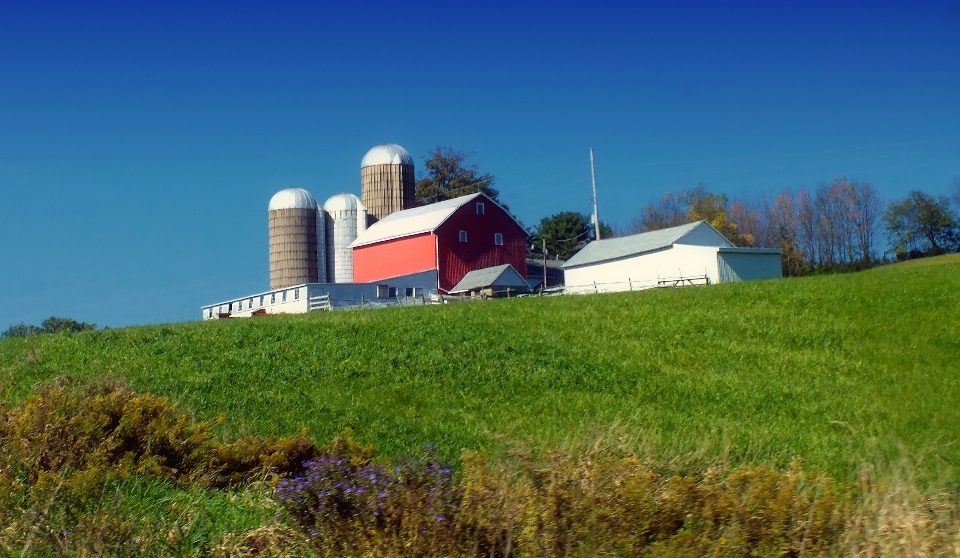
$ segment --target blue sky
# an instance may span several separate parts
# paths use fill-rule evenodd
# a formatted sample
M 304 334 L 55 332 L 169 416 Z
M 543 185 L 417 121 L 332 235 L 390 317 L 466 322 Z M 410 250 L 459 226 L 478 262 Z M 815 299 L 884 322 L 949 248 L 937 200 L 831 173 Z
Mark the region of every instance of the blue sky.
M 308 189 L 321 201 L 343 190 L 359 194 L 359 160 L 372 145 L 391 141 L 406 146 L 418 163 L 437 144 L 475 152 L 481 170 L 495 175 L 502 198 L 528 226 L 559 210 L 590 211 L 589 147 L 595 147 L 601 220 L 623 225 L 663 193 L 704 182 L 711 191 L 735 196 L 816 185 L 836 177 L 871 180 L 888 200 L 915 188 L 946 194 L 960 166 L 960 1 L 914 3 L 670 3 L 592 6 L 588 3 L 352 3 L 336 6 L 301 3 L 0 3 L 0 328 L 57 315 L 114 326 L 199 319 L 199 306 L 268 288 L 267 203 L 274 191 L 293 185 Z

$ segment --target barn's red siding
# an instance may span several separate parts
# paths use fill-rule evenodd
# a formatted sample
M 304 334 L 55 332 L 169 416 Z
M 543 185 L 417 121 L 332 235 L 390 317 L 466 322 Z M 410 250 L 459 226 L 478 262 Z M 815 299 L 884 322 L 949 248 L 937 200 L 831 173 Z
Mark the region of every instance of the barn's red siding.
M 428 232 L 354 248 L 353 252 L 354 264 L 354 282 L 365 283 L 435 269 L 437 264 L 436 255 L 436 241 L 433 235 Z
M 439 288 L 446 291 L 451 289 L 470 271 L 509 263 L 524 277 L 526 277 L 526 233 L 504 210 L 488 200 L 481 197 L 461 207 L 433 232 L 438 238 Z M 503 237 L 503 246 L 496 246 L 494 242 L 494 233 L 501 233 Z M 476 202 L 484 202 L 484 215 L 477 215 Z M 467 232 L 467 243 L 461 243 L 459 239 L 461 229 Z

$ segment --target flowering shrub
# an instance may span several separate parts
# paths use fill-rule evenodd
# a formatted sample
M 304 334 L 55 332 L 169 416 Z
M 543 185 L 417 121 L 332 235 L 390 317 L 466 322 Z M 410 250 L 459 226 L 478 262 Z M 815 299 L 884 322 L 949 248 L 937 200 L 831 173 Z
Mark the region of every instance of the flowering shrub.
M 405 459 L 391 467 L 367 461 L 359 464 L 343 456 L 331 456 L 309 461 L 304 474 L 279 482 L 274 495 L 316 550 L 323 556 L 619 556 L 664 555 L 681 556 L 826 555 L 836 551 L 842 539 L 845 505 L 836 499 L 831 480 L 802 472 L 799 460 L 785 473 L 762 467 L 743 467 L 730 472 L 714 468 L 702 472 L 670 475 L 657 472 L 652 464 L 614 451 L 593 451 L 574 457 L 556 453 L 537 458 L 519 454 L 501 461 L 474 454 L 464 454 L 463 472 L 455 482 L 449 470 L 429 458 Z
M 455 521 L 462 493 L 452 476 L 452 471 L 428 455 L 401 460 L 392 468 L 369 462 L 358 464 L 343 456 L 323 457 L 304 463 L 306 470 L 302 475 L 280 481 L 274 495 L 292 517 L 314 540 L 317 547 L 334 554 L 361 554 L 373 548 L 403 550 L 412 555 L 430 555 L 451 552 L 457 538 Z

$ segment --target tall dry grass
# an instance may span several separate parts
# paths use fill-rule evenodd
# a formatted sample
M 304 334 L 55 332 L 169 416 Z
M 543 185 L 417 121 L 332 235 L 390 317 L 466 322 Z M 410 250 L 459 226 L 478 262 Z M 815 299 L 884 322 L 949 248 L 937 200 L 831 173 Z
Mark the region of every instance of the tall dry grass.
M 960 502 L 956 488 L 942 482 L 939 489 L 920 489 L 909 463 L 882 471 L 865 467 L 855 482 L 839 482 L 795 459 L 789 467 L 737 466 L 706 460 L 710 452 L 662 462 L 621 441 L 601 441 L 574 451 L 519 449 L 506 454 L 464 452 L 458 470 L 448 469 L 433 452 L 398 460 L 377 457 L 373 448 L 343 436 L 320 448 L 304 436 L 285 439 L 244 438 L 228 444 L 210 438 L 209 424 L 196 421 L 167 401 L 108 382 L 73 387 L 58 381 L 18 406 L 0 410 L 0 554 L 14 556 L 128 556 L 133 555 L 214 556 L 539 557 L 638 556 L 664 557 L 843 556 L 960 557 Z M 241 529 L 224 529 L 220 516 L 245 513 Z

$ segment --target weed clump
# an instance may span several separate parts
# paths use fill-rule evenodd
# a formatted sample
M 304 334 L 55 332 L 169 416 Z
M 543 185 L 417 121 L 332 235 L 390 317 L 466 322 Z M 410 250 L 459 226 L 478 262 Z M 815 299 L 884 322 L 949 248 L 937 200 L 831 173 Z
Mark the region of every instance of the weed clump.
M 803 472 L 799 460 L 785 473 L 762 467 L 744 467 L 731 472 L 712 469 L 699 473 L 667 475 L 635 457 L 595 450 L 576 457 L 554 454 L 543 456 L 515 455 L 510 460 L 496 460 L 477 454 L 464 454 L 462 476 L 455 482 L 449 469 L 425 457 L 402 460 L 391 468 L 370 463 L 357 464 L 343 458 L 325 458 L 308 463 L 305 474 L 280 482 L 274 495 L 320 555 L 447 556 L 627 556 L 660 555 L 684 556 L 827 555 L 836 549 L 844 532 L 845 504 L 836 498 L 832 480 Z
M 300 463 L 317 456 L 317 448 L 305 432 L 293 437 L 260 439 L 248 437 L 226 445 L 211 438 L 212 422 L 198 421 L 165 398 L 147 394 L 138 394 L 121 384 L 103 380 L 75 389 L 62 380 L 42 387 L 38 393 L 16 408 L 0 407 L 0 521 L 9 527 L 0 531 L 0 549 L 59 553 L 70 548 L 96 549 L 95 554 L 119 552 L 155 529 L 146 518 L 120 517 L 110 511 L 109 486 L 143 477 L 188 488 L 236 485 L 270 474 L 287 474 L 301 469 Z
M 451 469 L 440 464 L 428 454 L 414 459 L 405 459 L 390 467 L 367 462 L 358 464 L 343 456 L 322 457 L 306 463 L 306 470 L 302 475 L 280 481 L 274 495 L 319 549 L 334 555 L 365 555 L 373 553 L 402 554 L 416 556 L 454 555 L 459 551 L 456 520 L 462 491 L 453 478 Z

